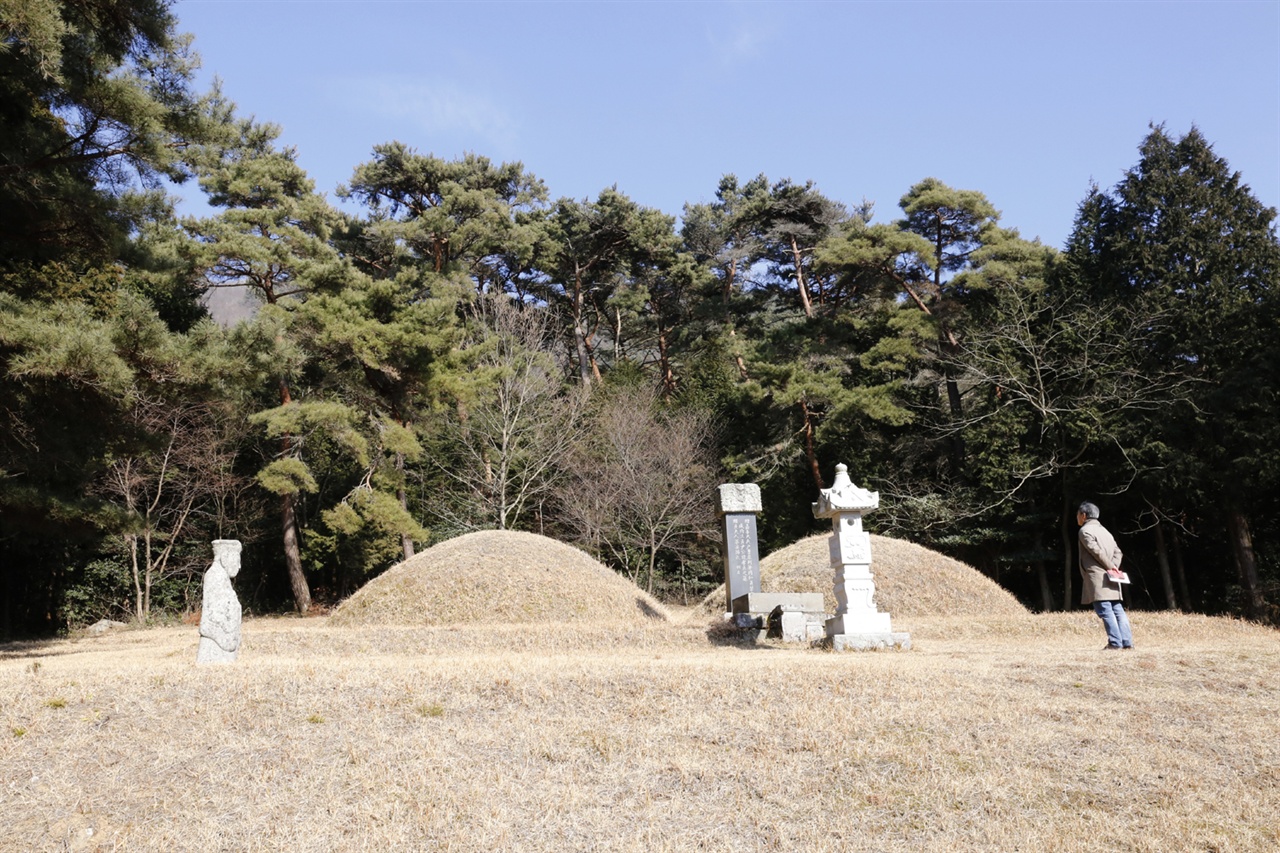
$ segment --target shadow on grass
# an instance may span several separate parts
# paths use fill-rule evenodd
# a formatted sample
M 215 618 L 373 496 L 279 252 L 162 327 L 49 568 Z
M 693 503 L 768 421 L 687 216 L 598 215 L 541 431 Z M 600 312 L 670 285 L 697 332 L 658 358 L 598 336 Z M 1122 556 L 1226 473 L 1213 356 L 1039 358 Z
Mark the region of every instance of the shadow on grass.
M 45 640 L 17 641 L 0 643 L 0 661 L 55 657 L 75 653 L 76 649 L 67 647 L 61 648 L 54 647 L 68 644 L 65 639 L 54 638 Z
M 655 608 L 648 602 L 641 598 L 637 598 L 636 603 L 637 607 L 646 618 L 662 621 L 669 621 L 668 617 L 659 610 Z
M 778 651 L 783 650 L 776 643 L 767 641 L 764 630 L 757 628 L 739 628 L 729 623 L 710 624 L 705 631 L 708 642 L 716 646 L 765 651 Z

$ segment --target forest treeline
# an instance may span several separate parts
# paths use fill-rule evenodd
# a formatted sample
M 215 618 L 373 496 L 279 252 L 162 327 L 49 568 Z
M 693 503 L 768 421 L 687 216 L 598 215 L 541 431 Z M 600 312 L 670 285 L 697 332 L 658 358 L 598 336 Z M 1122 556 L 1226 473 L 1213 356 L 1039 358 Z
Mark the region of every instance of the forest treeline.
M 307 610 L 335 602 L 390 566 L 442 538 L 481 528 L 532 530 L 577 544 L 661 596 L 690 599 L 722 579 L 713 487 L 724 481 L 761 485 L 763 553 L 820 529 L 807 508 L 841 461 L 882 499 L 868 526 L 960 556 L 1041 610 L 1076 606 L 1075 506 L 1091 498 L 1123 545 L 1136 604 L 1277 620 L 1280 574 L 1276 211 L 1261 204 L 1194 126 L 1180 136 L 1154 125 L 1116 186 L 1086 188 L 1063 250 L 1021 238 L 983 194 L 927 178 L 904 190 L 895 221 L 874 223 L 870 206 L 841 204 L 807 181 L 725 175 L 709 203 L 686 205 L 679 218 L 637 204 L 615 185 L 588 199 L 558 198 L 526 167 L 471 154 L 445 160 L 396 141 L 378 145 L 338 191 L 343 210 L 319 193 L 273 125 L 242 117 L 218 89 L 196 91 L 191 38 L 178 34 L 165 0 L 2 0 L 0 25 L 0 637 L 48 634 L 104 617 L 154 620 L 194 608 L 214 537 L 247 543 L 238 588 L 250 611 Z M 208 294 L 227 287 L 252 294 L 260 308 L 229 329 L 207 316 Z M 209 216 L 177 216 L 168 186 L 205 194 Z

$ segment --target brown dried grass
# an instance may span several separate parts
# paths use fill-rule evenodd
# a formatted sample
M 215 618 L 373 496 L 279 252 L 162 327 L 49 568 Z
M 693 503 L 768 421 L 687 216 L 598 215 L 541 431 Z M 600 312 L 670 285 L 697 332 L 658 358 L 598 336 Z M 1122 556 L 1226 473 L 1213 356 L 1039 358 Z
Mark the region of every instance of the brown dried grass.
M 479 531 L 442 542 L 385 572 L 342 603 L 332 615 L 336 625 L 407 625 L 430 626 L 482 623 L 548 623 L 603 622 L 622 626 L 669 620 L 669 614 L 658 601 L 627 580 L 578 549 L 540 535 L 514 531 Z
M 1028 612 L 1011 594 L 967 564 L 911 542 L 871 534 L 872 570 L 876 587 L 875 601 L 879 610 L 890 614 L 895 620 L 920 615 L 933 617 L 986 615 L 995 616 L 1019 616 Z M 827 613 L 834 613 L 833 572 L 830 562 L 829 533 L 813 535 L 774 552 L 760 561 L 761 589 L 766 592 L 823 593 Z M 722 584 L 702 601 L 699 618 L 716 617 L 726 610 L 725 590 Z
M 0 850 L 63 851 L 655 850 L 970 851 L 1271 851 L 1280 845 L 1280 676 L 1280 634 L 1255 626 L 1217 618 L 1134 613 L 1136 653 L 1102 653 L 1103 632 L 1091 612 L 997 618 L 906 616 L 916 647 L 910 652 L 842 654 L 793 647 L 717 645 L 705 628 L 654 623 L 621 629 L 594 623 L 532 626 L 340 627 L 327 618 L 248 620 L 242 657 L 232 666 L 196 667 L 194 629 L 174 627 L 0 649 Z

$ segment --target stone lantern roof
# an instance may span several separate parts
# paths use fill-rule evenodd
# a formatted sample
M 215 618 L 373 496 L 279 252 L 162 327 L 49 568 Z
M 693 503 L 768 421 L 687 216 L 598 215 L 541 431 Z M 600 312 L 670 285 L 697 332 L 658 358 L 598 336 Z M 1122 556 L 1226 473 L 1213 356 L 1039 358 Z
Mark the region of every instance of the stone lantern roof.
M 842 463 L 836 466 L 836 475 L 832 488 L 820 490 L 819 500 L 812 504 L 814 518 L 833 518 L 843 512 L 863 512 L 878 508 L 879 502 L 878 492 L 872 492 L 855 486 L 848 475 L 848 466 Z

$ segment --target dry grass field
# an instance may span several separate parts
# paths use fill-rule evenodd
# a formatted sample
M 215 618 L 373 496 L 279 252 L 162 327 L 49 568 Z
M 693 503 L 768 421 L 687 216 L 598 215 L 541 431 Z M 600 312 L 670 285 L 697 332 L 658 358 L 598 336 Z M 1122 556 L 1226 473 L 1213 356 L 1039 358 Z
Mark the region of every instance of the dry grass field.
M 196 667 L 196 629 L 169 627 L 0 647 L 0 850 L 186 850 L 1035 851 L 1272 851 L 1280 848 L 1280 633 L 1228 619 L 1134 613 L 1137 652 L 1104 654 L 1102 630 L 1093 614 L 895 615 L 894 629 L 912 632 L 913 650 L 843 654 L 779 644 L 734 642 L 696 607 L 685 622 L 550 621 L 425 625 L 336 624 L 335 617 L 248 619 L 237 664 Z

